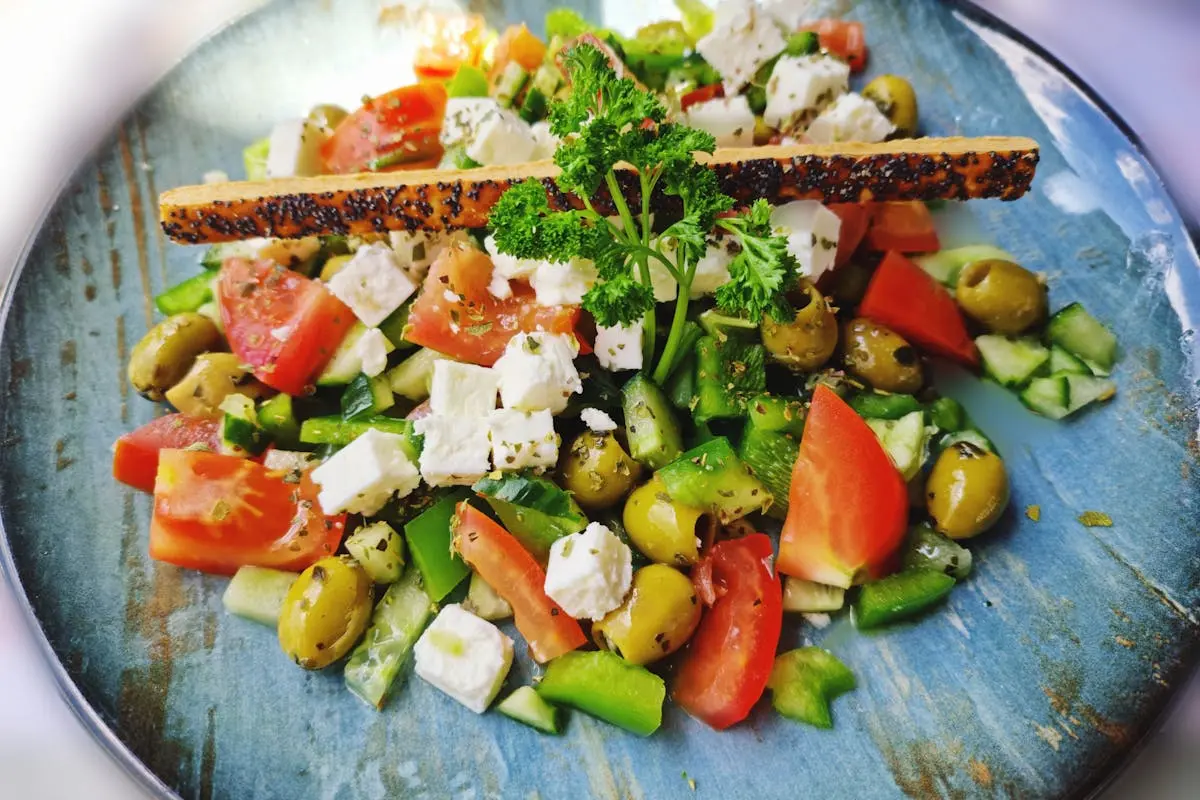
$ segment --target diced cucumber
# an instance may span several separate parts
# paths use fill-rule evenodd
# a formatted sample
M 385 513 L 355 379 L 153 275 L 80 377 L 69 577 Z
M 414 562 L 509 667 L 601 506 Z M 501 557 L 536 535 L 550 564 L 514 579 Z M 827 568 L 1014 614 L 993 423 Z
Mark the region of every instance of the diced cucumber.
M 405 563 L 404 540 L 387 522 L 377 521 L 361 528 L 345 540 L 345 548 L 363 568 L 370 578 L 377 584 L 389 584 L 399 580 L 403 572 Z
M 225 333 L 223 321 L 218 304 L 214 301 L 210 301 L 200 306 L 196 311 L 206 317 L 213 321 L 219 331 L 223 334 Z
M 387 373 L 389 384 L 393 392 L 417 404 L 428 398 L 434 363 L 439 360 L 454 360 L 430 348 L 421 348 Z
M 454 492 L 423 512 L 404 526 L 410 554 L 422 578 L 425 591 L 434 601 L 440 601 L 460 584 L 470 573 L 469 568 L 459 555 L 452 550 L 451 523 L 457 504 L 467 496 L 462 492 Z
M 285 393 L 280 393 L 260 404 L 257 414 L 259 423 L 277 446 L 288 448 L 295 448 L 300 443 L 300 426 L 295 417 L 292 397 Z
M 395 433 L 405 438 L 404 447 L 406 455 L 415 463 L 420 453 L 420 441 L 411 421 L 389 417 L 377 417 L 352 421 L 347 421 L 338 416 L 326 416 L 307 419 L 300 426 L 300 441 L 305 444 L 328 445 L 339 447 L 347 445 L 367 430 L 376 429 L 386 433 Z
M 547 98 L 552 98 L 564 82 L 563 73 L 552 60 L 547 60 L 534 72 L 530 85 L 532 89 L 536 89 Z
M 581 531 L 587 526 L 588 521 L 572 496 L 549 479 L 530 474 L 512 473 L 491 473 L 472 485 L 472 490 L 485 498 L 504 526 L 518 541 L 538 559 L 547 559 L 552 542 L 564 536 Z
M 913 260 L 938 282 L 953 290 L 956 286 L 958 275 L 964 267 L 974 262 L 990 259 L 997 259 L 1009 261 L 1015 261 L 1014 255 L 993 246 L 981 244 L 943 250 L 930 254 L 915 256 Z
M 223 413 L 220 445 L 222 452 L 237 456 L 256 455 L 264 449 L 268 443 L 267 438 L 259 423 L 254 401 L 245 395 L 233 394 L 226 397 L 219 406 Z
M 369 329 L 363 322 L 356 322 L 346 334 L 325 368 L 316 381 L 317 386 L 343 386 L 349 384 L 363 372 L 363 361 L 358 349 L 359 342 Z M 385 350 L 389 353 L 396 349 L 389 338 L 385 343 Z
M 696 369 L 694 353 L 689 353 L 678 366 L 667 383 L 666 389 L 672 405 L 676 408 L 690 416 L 692 405 L 695 401 L 695 392 L 696 386 L 695 373 Z
M 976 429 L 968 427 L 948 433 L 941 438 L 938 443 L 938 450 L 943 450 L 959 442 L 966 442 L 986 452 L 996 452 L 996 448 L 989 438 Z
M 682 451 L 682 438 L 679 424 L 671 407 L 661 389 L 647 377 L 639 373 L 629 380 L 622 390 L 622 403 L 630 452 L 634 459 L 653 468 L 662 467 L 676 458 Z
M 1048 369 L 1051 374 L 1064 373 L 1087 375 L 1092 375 L 1091 369 L 1081 360 L 1058 345 L 1053 345 L 1050 350 L 1050 358 L 1048 364 Z
M 372 378 L 361 373 L 348 384 L 341 397 L 341 407 L 343 419 L 350 421 L 378 415 L 390 408 L 396 403 L 387 378 L 383 374 Z
M 742 417 L 745 410 L 746 395 L 753 395 L 765 391 L 765 348 L 760 344 L 752 344 L 732 338 L 721 340 L 711 336 L 704 336 L 696 343 L 697 370 L 696 375 L 698 399 L 694 411 L 695 418 L 699 421 Z
M 535 86 L 531 86 L 527 89 L 520 106 L 519 115 L 525 122 L 532 124 L 544 118 L 547 114 L 550 102 L 549 97 Z
M 1068 414 L 1072 414 L 1093 403 L 1107 401 L 1116 394 L 1116 384 L 1109 379 L 1088 375 L 1082 375 L 1069 373 L 1065 376 L 1068 382 L 1069 394 Z
M 727 523 L 752 512 L 766 510 L 771 504 L 774 498 L 763 482 L 756 478 L 738 457 L 726 437 L 718 437 L 684 453 L 677 459 L 658 471 L 658 475 L 663 481 L 671 498 L 687 506 L 704 509 L 717 516 L 722 523 Z
M 405 350 L 416 346 L 403 337 L 408 320 L 412 305 L 411 301 L 404 304 L 385 319 L 379 326 L 380 331 L 392 346 L 396 349 Z M 388 353 L 392 352 L 392 348 L 388 348 Z
M 914 478 L 920 471 L 928 452 L 928 443 L 924 411 L 915 411 L 895 420 L 875 419 L 867 419 L 866 422 L 875 434 L 898 470 L 906 481 Z
M 462 64 L 447 85 L 447 96 L 452 98 L 457 97 L 488 97 L 489 83 L 486 74 L 480 68 L 467 64 Z
M 717 339 L 721 339 L 729 336 L 736 336 L 744 338 L 757 337 L 759 326 L 745 318 L 725 314 L 714 308 L 705 311 L 699 315 L 698 320 L 700 325 L 706 334 Z
M 496 706 L 496 710 L 509 717 L 542 732 L 550 734 L 560 734 L 562 729 L 562 714 L 560 709 L 543 699 L 532 686 L 521 686 L 513 692 Z
M 370 705 L 381 708 L 414 645 L 436 610 L 436 604 L 422 588 L 420 575 L 417 569 L 410 567 L 399 581 L 390 585 L 373 612 L 371 623 L 364 636 L 347 661 L 344 676 L 348 688 Z
M 825 729 L 832 728 L 831 702 L 839 696 L 854 689 L 856 682 L 854 675 L 843 663 L 826 650 L 813 646 L 788 651 L 777 656 L 767 686 L 772 690 L 772 705 L 778 713 L 790 719 Z
M 802 435 L 807 413 L 803 402 L 797 399 L 792 399 L 765 394 L 759 394 L 747 401 L 747 416 L 749 426 L 758 430 L 791 434 L 798 438 Z
M 298 575 L 290 572 L 254 566 L 241 566 L 231 579 L 222 597 L 223 604 L 227 612 L 270 627 L 277 626 L 281 610 L 288 591 Z
M 766 514 L 782 519 L 786 517 L 789 506 L 789 493 L 793 468 L 799 452 L 798 438 L 788 434 L 754 427 L 748 422 L 739 450 L 743 462 L 766 487 L 774 499 Z
M 256 258 L 265 241 L 258 239 L 220 243 L 212 245 L 206 250 L 201 260 L 201 266 L 208 270 L 219 270 L 226 259 L 233 258 Z
M 863 392 L 854 395 L 850 398 L 849 405 L 861 416 L 867 419 L 892 420 L 897 420 L 922 409 L 922 405 L 914 396 L 906 394 L 883 394 L 876 392 Z
M 1061 419 L 1070 412 L 1070 389 L 1067 376 L 1057 374 L 1046 377 L 1033 379 L 1019 394 L 1021 401 L 1032 410 L 1051 419 Z
M 845 589 L 789 576 L 784 582 L 783 605 L 784 611 L 806 613 L 820 613 L 840 610 L 845 604 Z
M 961 430 L 966 424 L 966 412 L 960 403 L 952 398 L 946 397 L 939 397 L 928 405 L 929 422 L 944 432 L 953 432 Z
M 875 628 L 918 614 L 939 601 L 947 595 L 956 583 L 955 578 L 941 571 L 925 569 L 903 571 L 863 586 L 854 608 L 854 622 L 859 629 Z
M 513 617 L 513 610 L 510 604 L 502 597 L 477 573 L 472 573 L 470 580 L 465 606 L 482 619 L 493 621 L 497 621 Z
M 217 270 L 207 270 L 183 281 L 155 297 L 155 305 L 160 312 L 168 316 L 185 312 L 195 311 L 205 304 L 213 300 L 214 294 L 214 284 L 220 274 Z
M 1088 313 L 1080 303 L 1076 302 L 1065 307 L 1051 317 L 1047 326 L 1047 337 L 1052 344 L 1058 345 L 1084 362 L 1095 375 L 1108 376 L 1117 358 L 1117 339 L 1110 330 Z
M 1051 352 L 1035 339 L 1029 337 L 1015 338 L 989 334 L 977 337 L 975 341 L 980 353 L 985 373 L 1002 385 L 1008 387 L 1021 387 L 1048 363 Z
M 927 525 L 918 525 L 911 530 L 903 548 L 903 569 L 928 569 L 942 572 L 960 580 L 970 576 L 973 560 L 970 551 L 953 540 L 937 532 Z
M 512 107 L 530 79 L 530 75 L 516 60 L 509 62 L 493 82 L 490 92 L 491 96 L 503 107 Z
M 247 180 L 252 181 L 267 180 L 267 164 L 270 146 L 270 137 L 266 137 L 247 146 L 243 151 L 243 162 Z

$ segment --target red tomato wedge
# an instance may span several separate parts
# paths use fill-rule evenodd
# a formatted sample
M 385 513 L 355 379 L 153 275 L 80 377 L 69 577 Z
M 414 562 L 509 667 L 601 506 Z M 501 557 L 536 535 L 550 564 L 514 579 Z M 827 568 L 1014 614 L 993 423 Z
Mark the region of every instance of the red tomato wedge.
M 204 444 L 215 450 L 220 442 L 219 424 L 216 420 L 197 418 L 178 413 L 158 417 L 135 430 L 120 437 L 113 445 L 113 476 L 116 480 L 148 493 L 153 492 L 158 468 L 159 452 L 165 449 L 180 449 L 199 444 Z
M 420 80 L 449 80 L 461 65 L 480 66 L 489 36 L 486 20 L 480 14 L 469 14 L 429 12 L 419 22 L 422 42 L 417 51 L 414 66 L 414 72 Z
M 865 66 L 868 55 L 863 24 L 859 22 L 846 21 L 837 19 L 823 19 L 805 26 L 801 29 L 818 33 L 820 48 L 847 60 L 853 72 L 861 71 Z
M 536 36 L 523 24 L 509 26 L 498 39 L 492 58 L 493 63 L 488 76 L 493 79 L 503 73 L 508 64 L 514 62 L 518 64 L 527 72 L 531 74 L 537 71 L 545 59 L 547 48 L 544 42 Z
M 680 99 L 680 108 L 685 111 L 691 106 L 700 103 L 707 102 L 714 99 L 725 97 L 724 84 L 720 83 L 699 87 L 684 94 Z
M 946 357 L 972 367 L 979 364 L 978 352 L 969 334 L 957 305 L 945 288 L 918 266 L 899 253 L 889 252 L 874 273 L 859 308 L 859 314 L 890 328 L 914 344 L 934 354 Z
M 886 251 L 893 250 L 906 253 L 934 252 L 940 249 L 939 239 L 930 211 L 922 201 L 874 203 L 871 224 L 866 237 L 867 246 L 874 251 Z
M 780 538 L 779 571 L 799 578 L 847 588 L 861 577 L 876 577 L 883 573 L 906 532 L 909 505 L 906 484 L 868 425 L 833 390 L 818 385 L 804 428 L 799 454 L 792 473 L 789 509 Z
M 545 594 L 545 572 L 529 552 L 525 550 L 511 534 L 483 513 L 465 501 L 457 506 L 452 525 L 455 549 L 470 566 L 509 603 L 513 610 L 515 625 L 528 644 L 534 659 L 541 664 L 586 644 L 586 638 L 579 624 Z
M 782 593 L 780 580 L 772 568 L 773 549 L 770 539 L 764 534 L 754 533 L 741 538 L 722 541 L 714 546 L 709 556 L 715 602 L 705 613 L 683 656 L 673 684 L 672 697 L 690 714 L 716 729 L 724 729 L 744 719 L 761 696 L 771 673 L 782 625 Z
M 841 266 L 848 262 L 858 248 L 867 232 L 872 220 L 872 204 L 854 203 L 828 204 L 829 210 L 836 214 L 841 222 L 839 234 L 837 252 L 835 258 L 835 266 Z
M 311 384 L 324 368 L 355 320 L 353 313 L 320 283 L 268 260 L 251 261 L 237 258 L 225 261 L 220 272 L 218 297 L 223 324 L 232 351 L 266 385 L 291 395 L 302 395 L 311 391 Z
M 299 483 L 286 481 L 286 473 L 269 470 L 254 461 L 213 453 L 172 449 L 161 451 L 154 493 L 154 508 L 150 533 L 150 557 L 179 566 L 217 574 L 231 574 L 245 564 L 299 572 L 337 550 L 345 528 L 345 515 L 325 518 L 317 501 L 317 489 L 306 472 Z
M 321 156 L 328 170 L 333 173 L 348 173 L 385 170 L 391 168 L 413 168 L 417 164 L 440 158 L 443 150 L 439 140 L 447 99 L 445 86 L 440 82 L 429 81 L 397 89 L 378 97 L 368 99 L 364 105 L 341 122 L 321 148 Z
M 431 267 L 421 293 L 412 305 L 405 336 L 407 340 L 464 361 L 491 367 L 502 354 L 509 340 L 519 332 L 544 331 L 574 335 L 581 316 L 579 306 L 540 306 L 535 301 L 533 290 L 523 283 L 512 282 L 513 297 L 501 300 L 492 295 L 488 289 L 493 269 L 489 255 L 466 245 L 455 245 L 445 248 Z M 580 339 L 582 353 L 587 351 Z

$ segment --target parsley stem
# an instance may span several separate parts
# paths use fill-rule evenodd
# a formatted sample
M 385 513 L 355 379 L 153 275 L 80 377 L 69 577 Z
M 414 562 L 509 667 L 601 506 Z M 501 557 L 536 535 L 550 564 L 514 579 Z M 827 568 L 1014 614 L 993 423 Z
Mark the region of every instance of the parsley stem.
M 690 287 L 694 277 L 696 263 L 687 268 L 686 279 L 680 281 L 671 327 L 661 356 L 656 366 L 652 376 L 655 383 L 662 386 L 670 375 L 675 363 L 678 351 L 685 334 L 687 314 L 690 300 Z

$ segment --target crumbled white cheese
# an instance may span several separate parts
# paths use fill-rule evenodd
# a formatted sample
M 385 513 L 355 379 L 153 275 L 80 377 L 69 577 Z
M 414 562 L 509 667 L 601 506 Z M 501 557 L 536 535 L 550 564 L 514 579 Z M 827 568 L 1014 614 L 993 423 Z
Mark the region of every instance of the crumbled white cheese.
M 511 667 L 513 656 L 513 641 L 492 623 L 482 620 L 456 603 L 443 608 L 414 645 L 414 670 L 417 675 L 477 714 L 482 714 L 496 697 Z
M 488 415 L 489 432 L 492 446 L 492 458 L 495 469 L 502 470 L 532 469 L 540 472 L 557 464 L 560 437 L 554 432 L 553 419 L 550 410 L 527 412 L 510 409 L 496 409 Z
M 617 429 L 617 424 L 609 414 L 598 408 L 589 407 L 583 409 L 580 413 L 580 418 L 591 431 L 598 433 L 605 433 L 613 431 Z
M 421 477 L 432 486 L 472 485 L 490 470 L 491 447 L 486 419 L 431 414 L 414 421 L 414 431 L 424 437 L 423 445 L 419 459 Z
M 860 142 L 883 142 L 896 128 L 873 102 L 856 93 L 849 93 L 842 96 L 818 115 L 809 126 L 805 134 L 813 143 Z
M 766 86 L 767 106 L 764 113 L 765 124 L 784 132 L 803 128 L 819 113 L 849 90 L 849 66 L 839 59 L 820 54 L 794 57 L 784 55 L 775 65 Z
M 685 125 L 706 131 L 714 136 L 718 146 L 741 147 L 753 146 L 755 129 L 755 116 L 750 107 L 748 98 L 742 94 L 733 96 L 717 98 L 691 105 L 684 113 Z
M 495 369 L 475 365 L 444 360 L 440 360 L 434 363 L 430 387 L 429 403 L 431 412 L 438 415 L 477 418 L 486 417 L 496 406 L 499 376 Z
M 388 354 L 394 347 L 378 328 L 368 328 L 359 339 L 355 346 L 355 354 L 362 362 L 362 373 L 370 377 L 374 377 L 380 374 L 386 369 Z
M 269 147 L 266 164 L 266 176 L 270 179 L 321 175 L 324 171 L 324 162 L 320 154 L 321 146 L 329 136 L 321 127 L 307 119 L 293 119 L 278 123 L 273 129 L 269 139 Z
M 715 8 L 712 31 L 697 43 L 696 50 L 721 74 L 724 84 L 734 93 L 752 80 L 760 66 L 783 51 L 787 45 L 784 32 L 775 17 L 761 8 L 755 0 L 721 0 Z
M 312 472 L 312 479 L 320 488 L 318 500 L 323 511 L 327 516 L 345 512 L 369 515 L 378 512 L 394 494 L 402 498 L 416 489 L 420 482 L 418 471 L 406 454 L 404 438 L 397 434 L 387 433 L 371 428 L 333 455 Z
M 566 536 L 555 541 L 551 548 L 544 587 L 546 594 L 573 618 L 597 620 L 621 605 L 632 584 L 632 552 L 611 530 L 599 523 L 591 522 L 582 532 Z
M 836 256 L 841 222 L 839 217 L 818 201 L 801 200 L 778 206 L 772 211 L 771 222 L 775 232 L 787 239 L 789 252 L 797 259 L 799 274 L 814 282 L 833 267 Z
M 499 389 L 503 407 L 527 411 L 548 409 L 553 413 L 559 413 L 565 408 L 571 395 L 582 391 L 582 384 L 573 360 L 578 351 L 578 343 L 573 336 L 541 332 L 519 333 L 510 340 L 503 354 L 493 367 L 500 376 Z
M 594 350 L 597 360 L 601 367 L 610 371 L 637 370 L 643 367 L 643 321 L 641 319 L 628 326 L 597 326 L 597 333 L 594 345 Z
M 360 248 L 345 266 L 328 283 L 329 290 L 349 307 L 362 322 L 370 327 L 376 327 L 416 292 L 417 285 L 401 267 L 392 251 L 387 245 L 377 242 Z

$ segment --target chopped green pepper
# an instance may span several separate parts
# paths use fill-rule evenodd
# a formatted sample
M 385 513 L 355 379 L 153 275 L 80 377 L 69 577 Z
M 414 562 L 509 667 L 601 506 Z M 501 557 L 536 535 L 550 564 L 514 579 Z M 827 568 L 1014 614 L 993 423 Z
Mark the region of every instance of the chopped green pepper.
M 825 729 L 832 728 L 831 700 L 855 688 L 856 683 L 853 673 L 839 660 L 827 651 L 817 647 L 804 647 L 780 654 L 776 659 L 768 684 L 773 693 L 772 706 L 781 714 L 791 719 Z
M 450 526 L 457 504 L 468 495 L 464 492 L 456 492 L 444 498 L 409 522 L 404 527 L 411 557 L 423 579 L 425 592 L 435 601 L 440 601 L 460 584 L 471 571 L 461 557 L 452 551 L 452 534 Z
M 666 692 L 663 679 L 642 667 L 631 664 L 611 651 L 574 651 L 562 655 L 550 662 L 541 681 L 536 688 L 539 695 L 546 700 L 570 706 L 641 736 L 649 736 L 661 726 L 662 707 Z
M 929 569 L 915 569 L 901 572 L 863 586 L 854 608 L 855 624 L 861 629 L 875 628 L 918 614 L 946 596 L 956 583 L 955 578 L 943 572 Z

